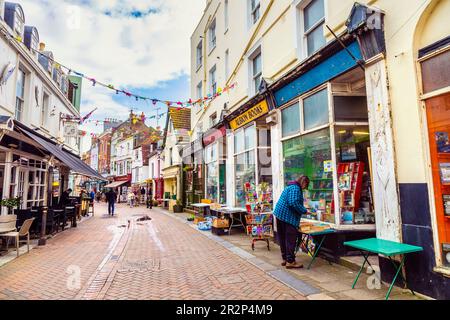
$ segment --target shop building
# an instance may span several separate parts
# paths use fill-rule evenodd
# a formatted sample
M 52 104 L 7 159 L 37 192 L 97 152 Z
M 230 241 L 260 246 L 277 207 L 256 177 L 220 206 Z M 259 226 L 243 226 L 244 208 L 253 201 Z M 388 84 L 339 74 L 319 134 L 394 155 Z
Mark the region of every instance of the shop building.
M 190 138 L 189 133 L 191 129 L 191 109 L 183 108 L 170 107 L 167 119 L 166 131 L 162 147 L 163 151 L 163 166 L 162 170 L 164 182 L 164 199 L 169 205 L 169 209 L 172 209 L 178 199 L 183 202 L 183 179 L 182 156 L 182 151 L 189 142 Z
M 50 62 L 53 58 L 53 53 L 45 50 L 45 43 L 40 43 L 39 32 L 35 27 L 27 26 L 25 13 L 19 4 L 10 2 L 1 2 L 0 18 L 0 106 L 1 124 L 0 145 L 1 199 L 21 197 L 20 209 L 28 209 L 34 207 L 50 206 L 58 201 L 59 195 L 68 188 L 76 189 L 77 175 L 83 175 L 99 178 L 98 174 L 79 159 L 80 140 L 81 136 L 77 125 L 63 120 L 68 116 L 75 118 L 79 117 L 79 98 L 81 94 L 81 79 L 67 75 Z M 8 213 L 3 207 L 2 214 Z
M 160 201 L 163 199 L 164 193 L 164 181 L 162 173 L 162 149 L 159 147 L 163 144 L 161 139 L 157 144 L 157 147 L 149 155 L 149 179 L 148 184 L 152 191 L 153 200 Z
M 427 250 L 410 258 L 405 269 L 410 288 L 435 298 L 448 299 L 448 194 L 447 115 L 449 27 L 443 24 L 450 5 L 449 1 L 365 1 L 361 4 L 350 1 L 260 1 L 254 10 L 246 11 L 242 4 L 209 1 L 202 20 L 192 37 L 192 92 L 201 96 L 220 85 L 215 80 L 226 74 L 224 85 L 237 81 L 238 89 L 227 93 L 205 106 L 194 106 L 192 120 L 194 133 L 201 134 L 209 118 L 224 111 L 228 130 L 226 142 L 226 205 L 242 207 L 242 182 L 258 184 L 266 179 L 272 185 L 274 204 L 288 182 L 302 175 L 311 177 L 311 187 L 306 193 L 306 204 L 312 213 L 305 218 L 330 224 L 338 230 L 337 236 L 326 244 L 325 252 L 335 257 L 348 254 L 342 243 L 347 240 L 372 237 L 418 245 Z M 235 39 L 233 25 L 226 24 L 226 17 L 235 10 L 240 5 L 241 13 L 236 12 L 236 18 L 249 13 L 258 12 L 248 30 L 239 30 L 240 44 Z M 380 256 L 381 277 L 388 282 L 393 278 L 390 262 Z M 219 157 L 205 147 L 204 154 L 213 164 Z M 208 72 L 215 57 L 223 51 L 226 55 Z M 263 175 L 264 164 L 272 169 Z M 241 36 L 247 31 L 248 37 Z

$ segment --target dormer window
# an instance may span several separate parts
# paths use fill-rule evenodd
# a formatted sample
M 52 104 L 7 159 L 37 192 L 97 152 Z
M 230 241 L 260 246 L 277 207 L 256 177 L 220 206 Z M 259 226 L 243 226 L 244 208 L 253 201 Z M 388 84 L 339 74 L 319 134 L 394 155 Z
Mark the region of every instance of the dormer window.
M 39 34 L 36 28 L 31 26 L 25 26 L 24 38 L 24 42 L 27 47 L 33 54 L 37 54 L 37 52 L 39 48 Z
M 15 3 L 6 2 L 5 5 L 5 20 L 7 23 L 14 31 L 17 35 L 23 36 L 24 31 L 25 17 L 22 7 L 19 4 Z

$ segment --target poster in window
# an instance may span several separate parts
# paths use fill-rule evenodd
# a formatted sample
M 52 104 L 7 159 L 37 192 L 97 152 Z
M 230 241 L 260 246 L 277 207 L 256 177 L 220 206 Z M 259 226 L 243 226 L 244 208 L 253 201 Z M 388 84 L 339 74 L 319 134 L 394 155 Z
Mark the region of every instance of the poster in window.
M 441 180 L 442 184 L 450 184 L 450 163 L 440 163 L 439 166 L 440 166 L 440 170 Z
M 448 132 L 436 132 L 435 134 L 438 152 L 439 153 L 450 153 L 450 144 L 448 134 Z
M 356 150 L 356 146 L 354 145 L 347 145 L 341 147 L 341 157 L 342 161 L 350 161 L 357 160 Z
M 450 195 L 443 195 L 444 211 L 444 212 L 446 216 L 450 216 Z

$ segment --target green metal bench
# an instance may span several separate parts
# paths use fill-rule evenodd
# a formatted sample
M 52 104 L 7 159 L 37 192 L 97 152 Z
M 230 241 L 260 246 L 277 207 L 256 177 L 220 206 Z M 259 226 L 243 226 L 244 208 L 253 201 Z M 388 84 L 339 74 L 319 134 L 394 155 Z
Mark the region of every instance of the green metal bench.
M 363 270 L 366 263 L 373 268 L 368 259 L 369 254 L 373 253 L 385 256 L 390 260 L 396 270 L 395 276 L 386 295 L 386 300 L 388 300 L 396 280 L 399 275 L 407 288 L 407 283 L 401 271 L 405 263 L 406 258 L 406 254 L 423 251 L 422 247 L 390 241 L 374 238 L 369 239 L 346 242 L 344 242 L 344 245 L 354 248 L 359 249 L 364 257 L 364 262 L 359 271 L 352 287 L 353 290 Z M 402 255 L 403 256 L 399 265 L 397 267 L 395 261 L 391 258 L 398 255 Z M 413 294 L 415 295 L 414 291 L 410 289 Z

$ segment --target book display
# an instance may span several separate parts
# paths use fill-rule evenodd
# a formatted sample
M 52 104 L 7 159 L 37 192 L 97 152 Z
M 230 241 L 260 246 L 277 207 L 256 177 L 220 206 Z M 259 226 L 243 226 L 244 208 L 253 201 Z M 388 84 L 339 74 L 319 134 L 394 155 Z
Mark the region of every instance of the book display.
M 357 222 L 364 221 L 364 216 L 362 219 L 359 211 L 360 203 L 360 199 L 362 187 L 364 168 L 364 162 L 352 162 L 350 163 L 340 163 L 338 166 L 338 182 L 339 200 L 339 204 L 341 215 L 341 224 L 354 224 Z
M 270 250 L 269 240 L 273 235 L 272 194 L 272 190 L 268 183 L 263 183 L 257 187 L 253 184 L 247 182 L 244 187 L 246 198 L 246 207 L 247 211 L 246 220 L 247 225 L 246 230 L 248 235 L 252 236 L 252 250 L 255 250 L 255 243 L 258 241 L 262 241 L 266 242 L 268 250 Z

